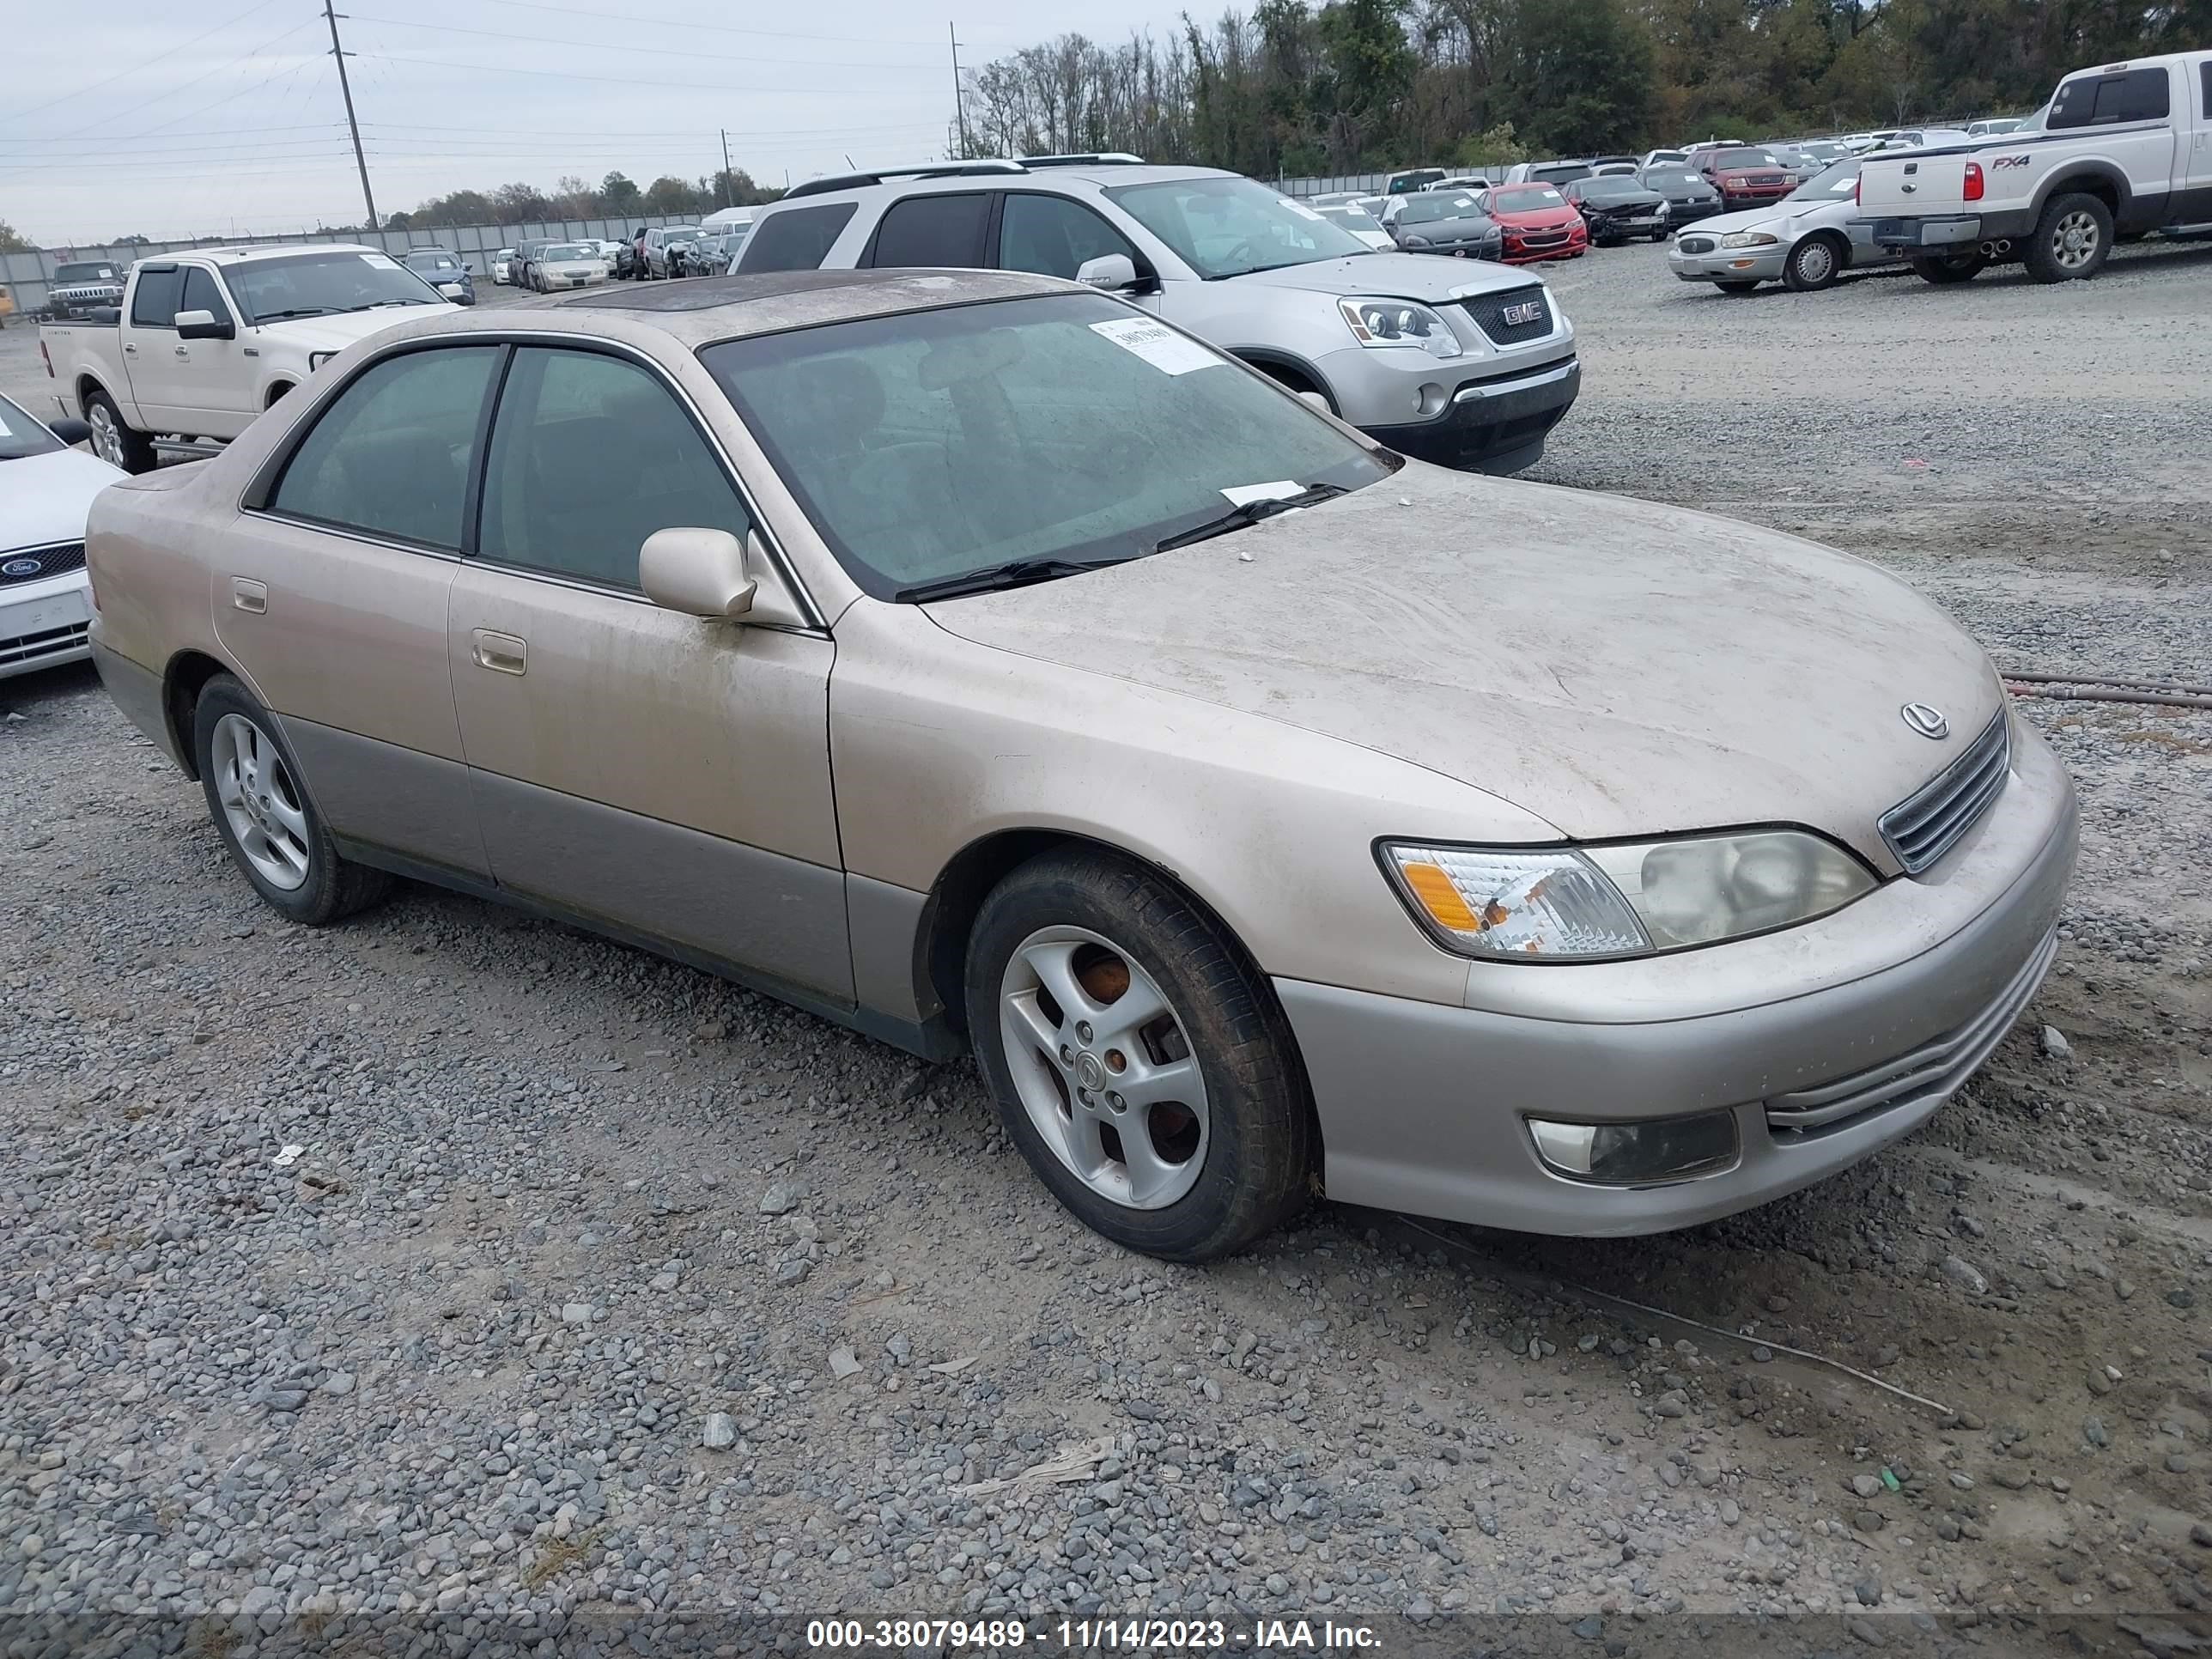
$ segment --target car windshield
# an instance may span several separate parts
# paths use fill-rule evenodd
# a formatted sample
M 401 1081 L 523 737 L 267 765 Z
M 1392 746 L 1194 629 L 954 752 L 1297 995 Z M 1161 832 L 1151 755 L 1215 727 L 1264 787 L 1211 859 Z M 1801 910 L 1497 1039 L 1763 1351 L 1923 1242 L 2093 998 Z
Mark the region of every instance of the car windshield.
M 1764 150 L 1749 149 L 1735 149 L 1717 152 L 1711 157 L 1711 164 L 1723 170 L 1778 167 L 1781 165 L 1773 155 Z
M 113 283 L 118 281 L 117 267 L 111 264 L 76 263 L 61 264 L 57 267 L 53 281 L 59 284 Z
M 1339 204 L 1318 207 L 1316 210 L 1325 217 L 1358 234 L 1363 232 L 1371 233 L 1380 228 L 1378 222 L 1363 209 L 1352 204 Z
M 1559 191 L 1547 185 L 1534 185 L 1502 188 L 1492 192 L 1488 201 L 1492 211 L 1510 212 L 1528 212 L 1564 206 L 1565 200 Z
M 1211 280 L 1374 252 L 1343 227 L 1247 178 L 1211 176 L 1119 187 L 1106 193 L 1143 226 L 1174 250 L 1203 277 Z
M 1669 169 L 1662 170 L 1655 169 L 1645 172 L 1641 177 L 1645 187 L 1656 191 L 1710 191 L 1710 186 L 1704 179 L 1695 173 L 1686 170 Z
M 557 245 L 547 247 L 539 257 L 548 262 L 589 260 L 597 258 L 600 256 L 596 247 L 576 245 Z
M 1552 164 L 1530 168 L 1528 176 L 1531 180 L 1562 184 L 1592 177 L 1592 169 L 1584 164 Z
M 41 424 L 15 403 L 0 397 L 0 462 L 54 452 L 64 447 Z
M 1212 349 L 1100 295 L 1057 295 L 856 320 L 708 345 L 699 354 L 828 544 L 861 588 L 879 598 L 1021 562 L 1110 562 L 1146 556 L 1163 540 L 1212 523 L 1243 501 L 1322 486 L 1352 491 L 1384 478 L 1394 466 L 1314 412 Z
M 1422 192 L 1405 198 L 1395 222 L 1401 223 L 1419 223 L 1480 216 L 1480 209 L 1475 198 L 1468 193 Z
M 459 261 L 453 256 L 446 254 L 411 254 L 407 256 L 406 262 L 410 268 L 420 271 L 452 271 L 459 269 Z
M 1847 158 L 1831 166 L 1799 185 L 1786 199 L 1796 202 L 1828 201 L 1852 196 L 1859 175 L 1860 163 L 1857 158 Z
M 699 227 L 694 226 L 665 227 L 662 232 L 664 241 L 696 239 L 703 234 Z
M 225 266 L 223 276 L 249 323 L 266 323 L 295 317 L 361 311 L 379 307 L 447 303 L 422 277 L 388 255 L 378 252 L 336 251 L 238 262 Z
M 1632 177 L 1601 176 L 1578 185 L 1577 190 L 1583 199 L 1601 204 L 1631 200 L 1646 197 L 1650 193 L 1648 188 Z

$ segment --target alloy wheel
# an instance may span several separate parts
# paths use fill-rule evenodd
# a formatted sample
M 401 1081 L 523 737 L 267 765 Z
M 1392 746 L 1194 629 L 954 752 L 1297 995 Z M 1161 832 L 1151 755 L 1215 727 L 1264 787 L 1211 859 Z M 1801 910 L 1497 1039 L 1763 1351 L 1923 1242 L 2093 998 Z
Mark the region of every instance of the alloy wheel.
M 306 883 L 310 869 L 309 831 L 302 799 L 272 740 L 253 722 L 237 714 L 227 714 L 218 721 L 212 734 L 211 750 L 216 795 L 238 848 L 253 870 L 271 886 L 284 891 L 295 891 Z
M 2092 263 L 2097 253 L 2101 235 L 2094 216 L 2084 210 L 2075 210 L 2063 216 L 2052 229 L 2051 253 L 2057 264 L 2069 270 L 2079 270 Z
M 1206 1088 L 1182 1022 L 1156 981 L 1125 950 L 1098 933 L 1072 927 L 1054 927 L 1033 933 L 1015 950 L 1002 976 L 1000 996 L 1002 1042 L 1009 1073 L 1030 1121 L 1057 1158 L 1091 1190 L 1119 1206 L 1141 1210 L 1164 1209 L 1188 1194 L 1202 1172 L 1210 1135 Z
M 100 459 L 119 469 L 125 466 L 123 441 L 118 421 L 109 406 L 103 402 L 94 402 L 88 412 L 88 422 L 91 428 L 94 451 Z
M 1834 271 L 1836 261 L 1833 252 L 1825 240 L 1810 243 L 1798 256 L 1798 266 L 1802 277 L 1809 284 L 1816 285 L 1826 281 Z

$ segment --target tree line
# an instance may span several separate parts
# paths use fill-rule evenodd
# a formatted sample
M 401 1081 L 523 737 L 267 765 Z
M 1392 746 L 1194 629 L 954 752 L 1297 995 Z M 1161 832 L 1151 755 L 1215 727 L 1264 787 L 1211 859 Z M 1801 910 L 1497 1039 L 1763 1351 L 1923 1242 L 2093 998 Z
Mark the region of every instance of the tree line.
M 595 187 L 579 176 L 562 176 L 550 191 L 526 183 L 511 183 L 489 191 L 462 190 L 428 200 L 414 209 L 388 215 L 382 228 L 395 230 L 481 225 L 499 225 L 635 216 L 696 217 L 726 206 L 755 205 L 778 198 L 782 190 L 759 185 L 744 168 L 717 172 L 690 181 L 665 174 L 642 186 L 619 171 L 610 171 Z
M 1341 173 L 1429 161 L 1472 167 L 1541 155 L 1614 152 L 1715 136 L 1754 140 L 2036 108 L 2065 71 L 2098 63 L 2212 45 L 2212 0 L 1265 0 L 1202 27 L 1186 14 L 1178 30 L 1107 46 L 1073 34 L 986 63 L 966 76 L 955 152 L 971 156 L 1127 149 L 1152 160 L 1210 164 L 1261 177 Z

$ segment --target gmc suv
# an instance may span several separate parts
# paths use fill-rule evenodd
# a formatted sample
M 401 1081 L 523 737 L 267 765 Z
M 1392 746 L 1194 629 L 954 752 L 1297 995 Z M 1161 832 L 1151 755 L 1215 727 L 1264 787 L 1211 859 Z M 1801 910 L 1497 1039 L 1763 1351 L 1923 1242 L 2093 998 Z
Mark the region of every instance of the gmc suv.
M 896 267 L 1011 269 L 1071 278 L 1112 293 L 1237 355 L 1393 448 L 1440 464 L 1506 474 L 1532 465 L 1578 392 L 1575 332 L 1540 278 L 1469 259 L 1375 250 L 1316 211 L 1244 176 L 1204 167 L 1148 166 L 1128 157 L 1081 156 L 946 163 L 808 180 L 760 213 L 736 271 Z

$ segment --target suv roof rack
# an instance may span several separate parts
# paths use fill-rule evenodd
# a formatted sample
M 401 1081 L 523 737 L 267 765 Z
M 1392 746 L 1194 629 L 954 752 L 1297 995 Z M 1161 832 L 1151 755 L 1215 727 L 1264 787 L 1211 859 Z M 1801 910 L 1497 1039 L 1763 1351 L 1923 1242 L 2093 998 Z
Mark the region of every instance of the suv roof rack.
M 781 199 L 787 200 L 842 190 L 878 185 L 892 179 L 981 176 L 1024 173 L 1029 170 L 1021 162 L 1004 160 L 982 160 L 913 165 L 829 176 L 806 180 L 787 190 Z
M 1091 153 L 1026 155 L 1018 158 L 1021 165 L 1030 168 L 1061 167 L 1112 165 L 1145 165 L 1143 158 L 1127 152 Z

